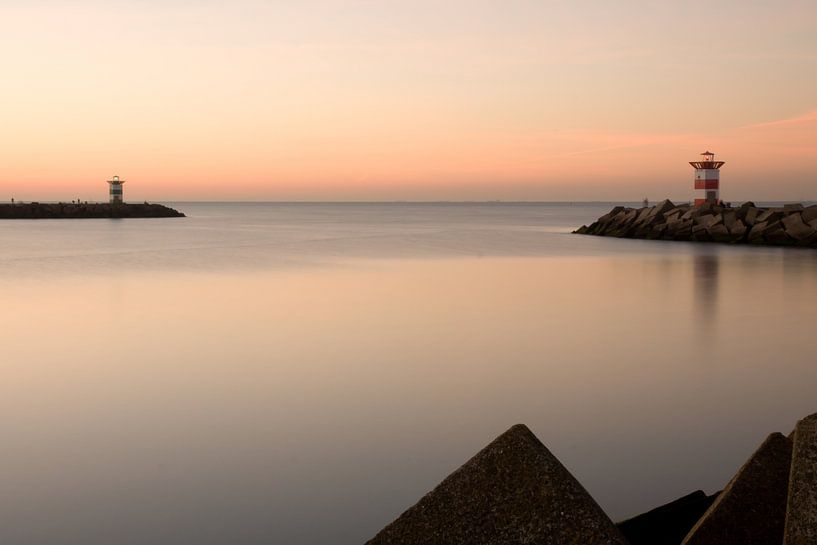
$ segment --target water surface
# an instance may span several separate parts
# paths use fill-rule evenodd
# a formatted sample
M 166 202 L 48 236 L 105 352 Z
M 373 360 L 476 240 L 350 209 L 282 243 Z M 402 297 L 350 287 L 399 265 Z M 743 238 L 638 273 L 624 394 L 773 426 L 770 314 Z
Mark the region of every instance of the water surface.
M 30 545 L 361 544 L 507 427 L 524 421 L 563 462 L 614 519 L 629 516 L 698 488 L 717 491 L 770 431 L 789 432 L 797 418 L 817 410 L 814 324 L 817 317 L 817 255 L 814 251 L 609 239 L 568 234 L 611 208 L 605 204 L 178 204 L 186 219 L 0 221 L 0 333 L 3 347 L 0 368 L 0 543 Z

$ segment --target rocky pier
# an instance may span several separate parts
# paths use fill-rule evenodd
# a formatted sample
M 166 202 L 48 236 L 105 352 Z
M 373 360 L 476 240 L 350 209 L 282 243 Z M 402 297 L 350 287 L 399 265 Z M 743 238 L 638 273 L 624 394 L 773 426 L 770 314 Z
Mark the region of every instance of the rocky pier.
M 159 204 L 113 203 L 43 203 L 32 202 L 28 203 L 0 204 L 0 219 L 77 219 L 100 218 L 154 218 L 185 217 L 184 214 L 172 208 Z
M 687 204 L 676 205 L 667 199 L 652 207 L 634 208 L 617 206 L 589 226 L 582 226 L 573 233 L 581 234 L 627 238 L 665 240 L 808 247 L 817 248 L 817 205 L 790 204 L 780 207 L 759 207 L 749 201 L 737 207 L 709 204 L 695 206 Z

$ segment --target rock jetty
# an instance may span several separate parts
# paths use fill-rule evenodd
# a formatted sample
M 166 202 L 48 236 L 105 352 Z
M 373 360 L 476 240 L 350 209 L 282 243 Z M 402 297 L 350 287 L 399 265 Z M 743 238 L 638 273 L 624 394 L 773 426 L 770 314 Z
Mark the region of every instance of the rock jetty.
M 736 208 L 723 205 L 706 204 L 697 206 L 687 204 L 676 205 L 667 199 L 652 207 L 632 208 L 617 206 L 589 226 L 581 226 L 573 233 L 626 238 L 711 242 L 784 246 L 797 246 L 817 248 L 817 205 L 805 207 L 801 204 L 792 204 L 781 207 L 759 207 L 749 201 Z
M 114 204 L 106 203 L 43 203 L 31 202 L 29 203 L 0 204 L 0 219 L 66 219 L 105 218 L 152 218 L 185 217 L 184 214 L 172 208 L 159 204 L 153 204 L 145 203 L 141 204 L 131 203 Z
M 615 525 L 578 482 L 525 425 L 516 425 L 501 435 L 375 536 L 365 545 L 514 545 L 525 544 L 550 545 L 817 545 L 817 413 L 799 421 L 793 433 L 787 437 L 773 432 L 759 447 L 720 493 L 709 496 L 699 491 Z

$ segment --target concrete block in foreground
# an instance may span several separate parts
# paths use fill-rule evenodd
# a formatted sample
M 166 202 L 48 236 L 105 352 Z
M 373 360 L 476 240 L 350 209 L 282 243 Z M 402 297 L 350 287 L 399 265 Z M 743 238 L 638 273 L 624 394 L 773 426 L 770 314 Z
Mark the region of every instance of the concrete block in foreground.
M 626 545 L 626 541 L 612 522 L 579 483 L 525 425 L 516 425 L 509 429 L 444 480 L 433 490 L 370 540 L 366 545 L 514 545 L 525 544 L 548 545 Z
M 794 443 L 789 484 L 787 514 L 786 512 L 784 545 L 812 545 L 817 543 L 817 413 L 799 421 L 794 431 L 793 438 Z
M 792 442 L 780 433 L 773 433 L 766 439 L 752 456 L 741 468 L 683 541 L 683 545 L 769 545 L 781 543 L 783 535 L 789 474 L 792 452 Z
M 718 494 L 707 496 L 703 491 L 699 490 L 669 503 L 627 520 L 617 523 L 619 529 L 631 545 L 679 545 L 691 529 L 716 499 Z

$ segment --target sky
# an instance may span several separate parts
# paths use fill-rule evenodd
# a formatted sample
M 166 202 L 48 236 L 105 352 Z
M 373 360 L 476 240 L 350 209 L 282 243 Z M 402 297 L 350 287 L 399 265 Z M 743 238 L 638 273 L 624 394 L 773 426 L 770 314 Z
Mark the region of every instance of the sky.
M 107 179 L 116 174 L 126 180 L 125 200 L 622 200 L 693 199 L 691 160 L 707 149 L 726 162 L 720 179 L 724 200 L 817 200 L 817 3 L 812 0 L 740 0 L 675 2 L 587 0 L 379 0 L 218 1 L 208 0 L 0 0 L 0 200 L 106 200 Z

